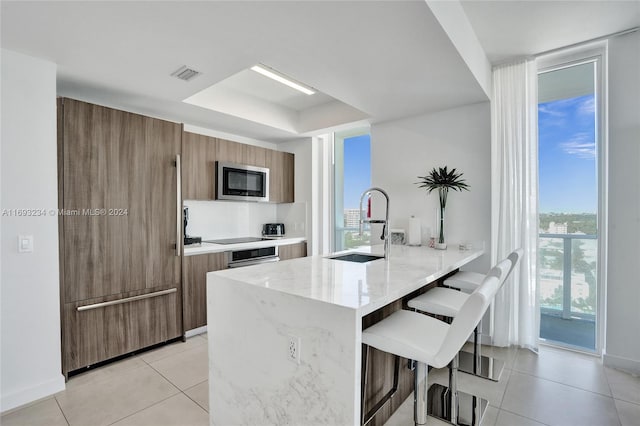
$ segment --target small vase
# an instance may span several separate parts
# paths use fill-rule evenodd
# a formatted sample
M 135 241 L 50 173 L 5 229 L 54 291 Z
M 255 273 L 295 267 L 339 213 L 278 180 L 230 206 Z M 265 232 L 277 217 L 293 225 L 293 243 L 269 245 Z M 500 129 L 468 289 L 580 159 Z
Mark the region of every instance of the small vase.
M 441 191 L 440 195 L 440 199 L 441 203 L 440 204 L 439 219 L 440 225 L 438 242 L 434 246 L 435 249 L 442 250 L 446 250 L 447 246 L 444 237 L 444 220 L 445 206 L 443 202 L 443 192 L 446 200 L 446 191 Z

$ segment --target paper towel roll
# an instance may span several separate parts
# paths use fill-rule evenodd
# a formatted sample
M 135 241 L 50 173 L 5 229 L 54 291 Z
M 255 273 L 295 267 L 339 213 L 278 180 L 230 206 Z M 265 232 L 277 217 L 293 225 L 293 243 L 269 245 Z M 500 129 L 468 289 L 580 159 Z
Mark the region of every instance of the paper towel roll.
M 409 220 L 409 232 L 408 241 L 409 245 L 417 246 L 421 244 L 421 224 L 419 218 L 411 217 Z

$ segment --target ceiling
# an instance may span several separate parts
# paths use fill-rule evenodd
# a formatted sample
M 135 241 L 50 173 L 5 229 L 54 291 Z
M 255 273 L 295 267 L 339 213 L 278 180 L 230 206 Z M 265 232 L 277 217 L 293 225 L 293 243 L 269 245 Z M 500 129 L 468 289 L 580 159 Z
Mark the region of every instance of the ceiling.
M 266 102 L 270 102 L 295 111 L 300 111 L 330 102 L 334 99 L 333 98 L 318 91 L 313 95 L 307 95 L 264 76 L 251 70 L 244 70 L 218 83 L 211 87 L 223 87 L 240 92 L 245 95 L 257 97 Z
M 58 63 L 58 94 L 257 139 L 274 142 L 289 140 L 348 121 L 376 123 L 486 101 L 487 97 L 425 1 L 208 1 L 42 2 L 1 1 L 1 47 Z M 462 1 L 463 8 L 484 50 L 493 64 L 579 42 L 640 25 L 640 1 Z M 245 75 L 245 70 L 260 62 L 322 92 L 315 100 L 291 97 Z M 219 84 L 238 93 L 233 111 L 214 111 L 183 102 L 201 90 Z M 184 64 L 203 73 L 189 82 L 174 79 L 170 74 Z M 248 119 L 240 113 L 252 108 L 276 121 Z M 252 98 L 252 105 L 237 100 Z
M 281 129 L 297 134 L 318 131 L 330 126 L 337 126 L 369 118 L 368 115 L 315 89 L 315 93 L 308 95 L 256 72 L 248 68 L 195 94 L 182 101 L 190 104 Z M 329 114 L 330 122 L 325 119 Z
M 494 64 L 507 62 L 516 58 L 532 55 L 590 40 L 628 29 L 640 26 L 640 0 L 626 0 L 622 1 L 608 0 L 603 1 L 577 0 L 563 1 L 557 0 L 543 1 L 539 0 L 531 1 L 513 0 L 507 1 L 461 0 L 464 10 L 489 60 Z
M 189 1 L 125 2 L 46 2 L 1 1 L 2 47 L 50 60 L 58 64 L 58 93 L 67 96 L 83 97 L 121 107 L 244 136 L 275 142 L 300 137 L 296 133 L 183 103 L 190 95 L 262 62 L 368 115 L 370 122 L 379 122 L 488 100 L 424 1 L 319 1 L 193 2 Z M 186 83 L 169 75 L 183 64 L 199 71 L 203 74 Z M 323 111 L 322 116 L 330 128 L 332 111 Z

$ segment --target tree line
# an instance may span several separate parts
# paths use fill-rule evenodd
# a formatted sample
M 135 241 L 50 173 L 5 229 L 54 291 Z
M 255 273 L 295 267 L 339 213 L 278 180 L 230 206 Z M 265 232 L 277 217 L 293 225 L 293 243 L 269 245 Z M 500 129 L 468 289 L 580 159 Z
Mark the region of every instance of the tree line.
M 558 223 L 567 223 L 567 233 L 583 233 L 589 235 L 597 235 L 597 215 L 592 213 L 539 213 L 539 229 L 543 232 L 547 230 L 551 222 Z

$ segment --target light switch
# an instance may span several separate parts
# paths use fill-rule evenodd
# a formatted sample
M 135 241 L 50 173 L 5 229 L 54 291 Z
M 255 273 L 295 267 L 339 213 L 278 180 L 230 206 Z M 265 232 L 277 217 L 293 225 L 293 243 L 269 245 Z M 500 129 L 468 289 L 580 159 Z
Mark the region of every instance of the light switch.
M 21 253 L 28 253 L 33 252 L 33 236 L 31 235 L 19 235 L 18 238 L 18 252 Z

